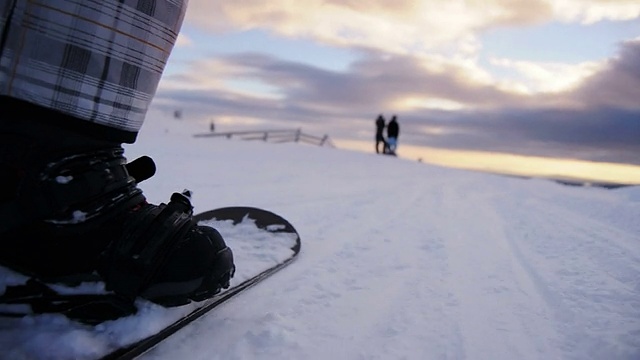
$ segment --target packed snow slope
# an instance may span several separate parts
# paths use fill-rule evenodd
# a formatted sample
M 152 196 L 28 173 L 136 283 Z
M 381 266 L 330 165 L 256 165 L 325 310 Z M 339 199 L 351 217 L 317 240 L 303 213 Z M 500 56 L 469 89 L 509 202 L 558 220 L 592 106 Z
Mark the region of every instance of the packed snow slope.
M 264 359 L 493 359 L 640 359 L 640 187 L 613 189 L 569 187 L 545 180 L 528 180 L 437 167 L 394 157 L 298 144 L 277 144 L 213 138 L 193 138 L 206 127 L 157 116 L 147 120 L 136 144 L 125 146 L 128 159 L 150 154 L 157 162 L 158 174 L 140 185 L 151 203 L 167 202 L 172 192 L 191 189 L 196 212 L 227 206 L 251 206 L 270 210 L 290 220 L 302 237 L 302 252 L 293 264 L 170 337 L 140 358 L 161 360 Z M 0 325 L 0 359 L 96 359 L 114 345 L 145 329 L 152 329 L 171 312 L 154 311 L 152 316 L 124 319 L 94 328 L 73 323 L 60 315 L 39 315 Z
M 640 359 L 640 188 L 605 189 L 569 187 L 543 180 L 526 180 L 437 167 L 392 157 L 298 144 L 275 144 L 213 138 L 193 138 L 194 129 L 185 122 L 157 119 L 146 124 L 136 145 L 127 147 L 128 157 L 151 154 L 158 164 L 158 175 L 141 185 L 152 202 L 165 202 L 172 191 L 193 189 L 196 211 L 235 205 L 262 207 L 286 217 L 298 230 L 303 241 L 302 253 L 294 264 L 175 335 L 142 358 L 147 359 L 573 359 Z

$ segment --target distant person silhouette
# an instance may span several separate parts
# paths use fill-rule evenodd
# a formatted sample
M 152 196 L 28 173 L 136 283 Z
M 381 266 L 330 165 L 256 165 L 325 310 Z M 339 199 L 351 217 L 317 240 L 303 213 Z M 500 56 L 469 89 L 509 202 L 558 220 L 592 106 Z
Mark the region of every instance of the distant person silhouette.
M 392 118 L 387 127 L 387 140 L 389 153 L 394 154 L 397 147 L 398 138 L 399 134 L 399 125 L 397 121 L 397 116 L 393 114 Z
M 375 143 L 376 153 L 380 153 L 380 144 L 384 145 L 383 146 L 382 153 L 386 153 L 388 146 L 388 145 L 384 138 L 385 120 L 381 113 L 376 120 L 376 130 Z

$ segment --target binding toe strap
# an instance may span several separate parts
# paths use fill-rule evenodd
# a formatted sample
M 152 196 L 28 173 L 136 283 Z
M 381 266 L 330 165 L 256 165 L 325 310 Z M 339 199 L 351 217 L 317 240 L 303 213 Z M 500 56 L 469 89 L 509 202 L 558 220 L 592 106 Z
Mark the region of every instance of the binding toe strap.
M 124 227 L 124 236 L 119 240 L 114 242 L 103 256 L 99 270 L 105 281 L 108 288 L 125 297 L 134 298 L 140 294 L 148 284 L 162 264 L 167 255 L 178 241 L 183 238 L 194 225 L 192 218 L 192 207 L 187 197 L 179 193 L 174 193 L 169 204 L 160 204 L 159 206 L 145 205 L 138 209 L 136 216 L 131 216 Z

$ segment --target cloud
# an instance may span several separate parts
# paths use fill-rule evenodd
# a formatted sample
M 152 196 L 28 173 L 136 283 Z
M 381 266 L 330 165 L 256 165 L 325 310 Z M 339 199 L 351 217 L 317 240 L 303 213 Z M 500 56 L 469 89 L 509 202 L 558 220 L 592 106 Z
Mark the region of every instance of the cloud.
M 178 36 L 175 46 L 178 47 L 189 47 L 194 45 L 194 44 L 193 40 L 183 33 L 180 33 Z
M 626 163 L 640 165 L 640 159 L 637 155 L 640 151 L 640 110 L 626 110 L 611 108 L 605 108 L 573 110 L 553 108 L 549 109 L 503 109 L 496 111 L 464 112 L 439 112 L 403 114 L 401 118 L 403 127 L 413 131 L 404 131 L 405 143 L 441 148 L 500 152 L 551 157 L 562 157 L 593 161 Z
M 621 21 L 634 19 L 640 17 L 640 3 L 636 0 L 554 0 L 549 2 L 557 19 L 567 22 L 572 22 L 577 21 L 586 24 L 591 24 L 604 20 Z
M 581 84 L 585 79 L 599 71 L 603 65 L 599 62 L 595 61 L 587 61 L 575 64 L 525 61 L 502 58 L 491 58 L 490 63 L 495 66 L 513 70 L 519 74 L 522 80 L 518 82 L 519 87 L 514 87 L 530 94 L 541 93 L 558 93 L 573 89 Z
M 229 94 L 239 94 L 238 84 L 245 84 L 248 88 L 252 83 L 263 89 L 271 89 L 275 101 L 320 110 L 325 114 L 339 115 L 345 112 L 360 113 L 375 111 L 372 106 L 402 110 L 438 108 L 452 109 L 459 108 L 490 108 L 528 102 L 527 96 L 512 93 L 492 84 L 482 71 L 468 64 L 446 61 L 439 57 L 428 58 L 386 54 L 370 51 L 359 60 L 354 62 L 347 71 L 340 72 L 317 68 L 309 65 L 283 60 L 267 55 L 247 53 L 227 55 L 208 60 L 202 60 L 192 63 L 191 70 L 183 74 L 165 77 L 161 85 L 163 89 L 176 89 L 180 91 L 198 90 L 225 91 Z
M 621 45 L 619 54 L 613 58 L 607 61 L 602 70 L 594 74 L 585 80 L 583 85 L 570 94 L 574 99 L 574 101 L 586 107 L 615 107 L 640 110 L 640 38 L 624 42 Z M 638 142 L 640 142 L 640 134 L 638 134 Z M 640 123 L 640 117 L 637 122 Z
M 478 66 L 475 62 L 435 55 L 427 56 L 392 55 L 383 52 L 370 50 L 363 53 L 359 60 L 353 62 L 346 71 L 333 71 L 257 53 L 239 53 L 194 61 L 188 72 L 163 78 L 161 85 L 164 89 L 215 91 L 236 96 L 247 95 L 251 98 L 271 98 L 281 103 L 294 103 L 299 107 L 322 110 L 324 114 L 362 113 L 370 111 L 372 103 L 378 107 L 407 111 L 435 109 L 459 110 L 468 109 L 479 111 L 506 107 L 515 108 L 578 107 L 593 103 L 588 86 L 580 87 L 584 79 L 590 77 L 589 86 L 597 88 L 624 91 L 611 76 L 622 72 L 613 68 L 611 64 L 604 66 L 598 63 L 586 63 L 574 65 L 547 64 L 501 59 L 496 61 L 497 65 L 517 69 L 535 86 L 527 87 L 519 83 L 511 83 L 496 80 Z M 633 63 L 633 51 L 626 51 L 618 62 Z M 626 97 L 629 103 L 634 103 L 631 95 L 613 97 L 617 102 Z M 602 100 L 598 99 L 603 106 L 607 104 Z M 630 76 L 625 76 L 628 83 Z
M 345 71 L 333 71 L 257 53 L 243 53 L 220 56 L 210 59 L 201 59 L 191 62 L 187 71 L 164 77 L 161 83 L 161 89 L 184 91 L 194 90 L 215 92 L 216 97 L 222 94 L 252 98 L 267 97 L 281 103 L 295 103 L 299 107 L 315 108 L 331 114 L 340 114 L 345 112 L 362 113 L 369 111 L 372 103 L 381 108 L 395 108 L 402 111 L 416 111 L 432 109 L 468 109 L 476 111 L 503 108 L 563 108 L 616 107 L 638 109 L 640 94 L 640 39 L 622 43 L 618 55 L 603 63 L 583 63 L 571 66 L 563 64 L 547 64 L 499 59 L 495 60 L 496 65 L 515 69 L 538 84 L 533 90 L 495 80 L 473 62 L 433 55 L 427 56 L 392 55 L 378 51 L 367 51 Z
M 191 0 L 187 15 L 187 22 L 195 26 L 216 31 L 234 31 L 252 29 L 264 29 L 286 37 L 306 38 L 336 46 L 351 46 L 366 47 L 401 53 L 412 52 L 425 52 L 436 47 L 470 37 L 475 31 L 496 25 L 533 24 L 549 18 L 551 9 L 545 1 L 515 0 L 463 1 L 447 1 L 431 0 L 427 1 L 405 0 L 342 1 L 312 0 L 301 1 L 277 0 L 266 2 L 258 0 L 233 0 L 210 2 L 206 0 Z
M 640 2 L 633 0 L 460 0 L 445 1 L 437 0 L 374 0 L 365 2 L 354 0 L 275 0 L 267 2 L 256 0 L 224 0 L 212 2 L 205 0 L 190 0 L 186 22 L 205 31 L 233 32 L 254 29 L 260 29 L 281 36 L 352 49 L 392 55 L 397 59 L 404 57 L 417 58 L 424 66 L 446 68 L 460 81 L 505 95 L 503 100 L 520 102 L 525 95 L 539 95 L 536 101 L 545 106 L 569 106 L 568 102 L 578 102 L 588 97 L 559 98 L 552 95 L 565 92 L 581 86 L 585 79 L 597 73 L 605 65 L 600 61 L 585 61 L 578 63 L 541 62 L 495 57 L 488 60 L 492 68 L 482 69 L 479 60 L 482 50 L 479 33 L 494 28 L 532 25 L 555 21 L 591 23 L 602 20 L 624 20 L 640 17 Z M 452 109 L 469 107 L 463 100 L 469 100 L 469 91 L 461 91 L 459 96 L 452 94 L 435 94 L 422 92 L 422 86 L 412 86 L 423 95 L 402 93 L 392 102 L 404 108 L 419 106 L 440 106 Z M 473 102 L 472 106 L 492 106 L 483 95 Z M 435 69 L 426 80 L 439 80 Z M 502 77 L 506 72 L 515 75 Z M 415 72 L 419 77 L 424 71 Z
M 251 29 L 261 29 L 292 38 L 304 38 L 334 46 L 374 48 L 396 53 L 427 53 L 443 46 L 457 45 L 456 51 L 462 53 L 469 50 L 469 41 L 473 42 L 480 31 L 499 27 L 533 25 L 553 21 L 591 23 L 603 20 L 628 20 L 640 17 L 640 3 L 636 0 L 458 0 L 374 0 L 368 1 L 346 0 L 272 0 L 267 2 L 260 0 L 222 0 L 213 2 L 206 0 L 191 0 L 186 19 L 188 24 L 212 31 L 241 31 Z

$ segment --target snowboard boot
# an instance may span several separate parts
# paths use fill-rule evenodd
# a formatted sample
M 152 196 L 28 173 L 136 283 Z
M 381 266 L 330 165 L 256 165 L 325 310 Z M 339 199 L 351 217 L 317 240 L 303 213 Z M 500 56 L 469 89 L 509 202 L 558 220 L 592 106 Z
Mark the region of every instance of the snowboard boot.
M 174 306 L 203 300 L 228 287 L 235 270 L 232 253 L 216 229 L 197 225 L 192 218 L 193 210 L 188 193 L 175 193 L 167 204 L 154 205 L 148 204 L 137 184 L 155 172 L 152 160 L 146 158 L 127 164 L 121 143 L 96 140 L 70 129 L 27 117 L 9 120 L 0 118 L 0 165 L 4 172 L 0 179 L 0 264 L 47 283 L 77 284 L 84 281 L 104 281 L 107 289 L 132 302 L 138 296 L 165 306 Z M 67 116 L 41 108 L 40 113 L 31 115 L 47 116 L 46 120 Z

